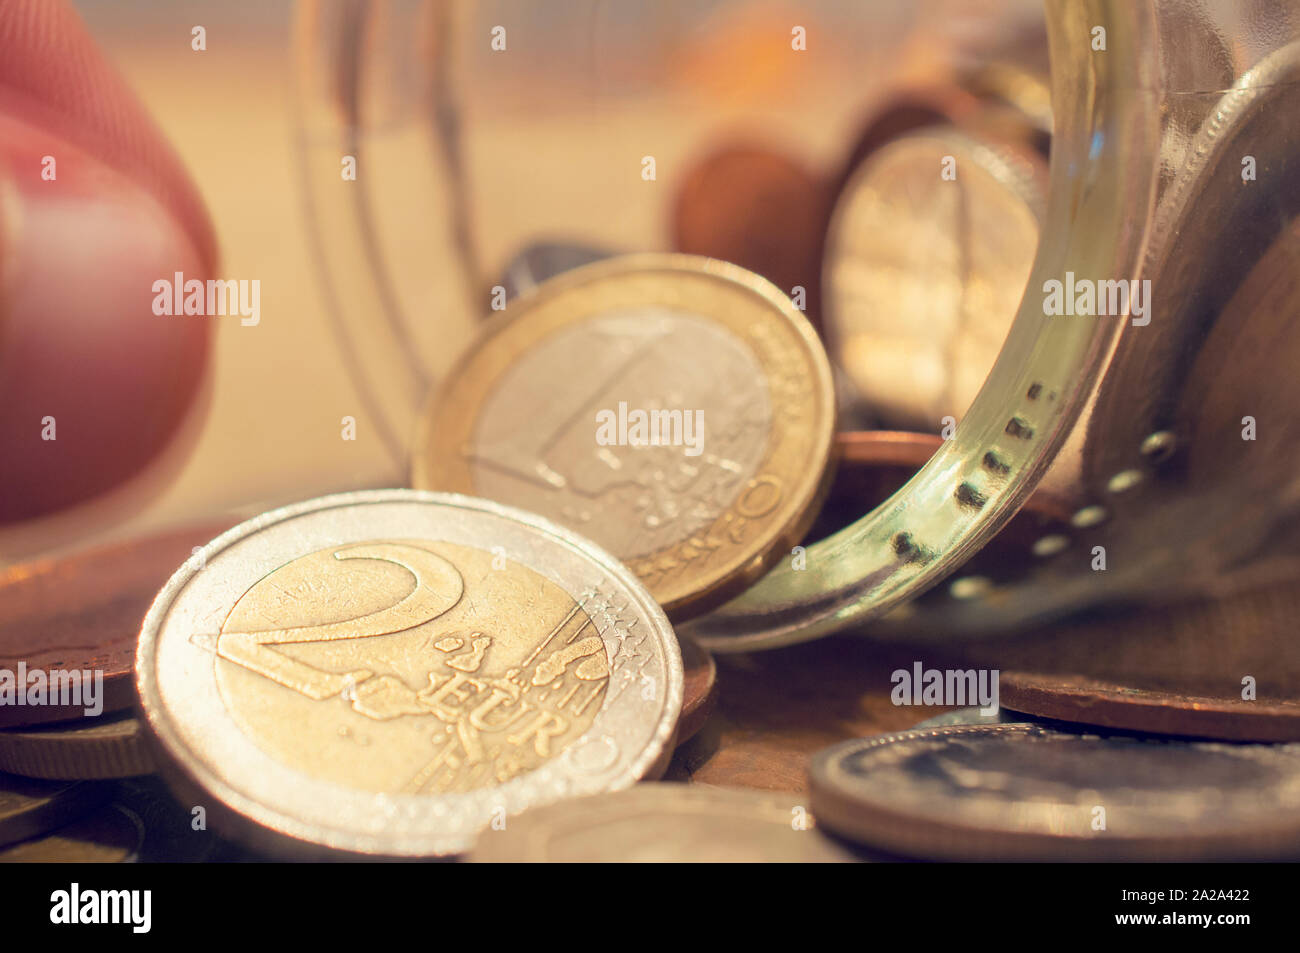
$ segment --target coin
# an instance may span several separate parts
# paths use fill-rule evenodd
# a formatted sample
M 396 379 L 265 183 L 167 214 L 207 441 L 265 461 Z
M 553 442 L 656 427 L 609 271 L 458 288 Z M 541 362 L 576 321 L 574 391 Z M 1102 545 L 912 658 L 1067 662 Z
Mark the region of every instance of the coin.
M 528 508 L 584 533 L 628 564 L 671 616 L 680 617 L 708 609 L 749 585 L 797 542 L 811 522 L 831 475 L 827 466 L 834 429 L 834 400 L 829 365 L 812 328 L 775 287 L 737 266 L 685 256 L 646 255 L 619 258 L 567 272 L 511 306 L 481 337 L 431 402 L 418 440 L 413 479 L 416 487 L 469 492 Z
M 841 463 L 859 466 L 899 467 L 914 472 L 926 463 L 942 444 L 942 437 L 931 434 L 901 431 L 841 431 L 835 435 L 835 450 Z
M 1040 717 L 1125 730 L 1225 740 L 1265 742 L 1300 741 L 1300 702 L 1293 698 L 1245 700 L 1239 694 L 1211 696 L 1149 688 L 1125 686 L 1115 681 L 1078 676 L 1004 670 L 999 679 L 1001 702 L 1011 709 Z
M 0 770 L 35 778 L 58 779 L 106 779 L 148 774 L 156 770 L 139 721 L 129 712 L 73 724 L 0 731 Z
M 846 183 L 831 217 L 823 266 L 825 328 L 829 349 L 861 395 L 890 424 L 938 431 L 945 417 L 960 419 L 987 377 L 1017 310 L 1035 254 L 1044 208 L 1046 166 L 1040 156 L 1019 145 L 986 141 L 948 127 L 938 126 L 908 133 L 875 149 Z
M 237 855 L 236 849 L 207 829 L 205 813 L 177 802 L 161 780 L 155 776 L 128 779 L 117 783 L 113 804 L 139 820 L 144 833 L 138 848 L 138 859 L 142 862 L 193 863 L 205 861 L 225 861 Z
M 979 118 L 986 110 L 986 103 L 977 94 L 958 85 L 939 83 L 902 89 L 891 95 L 881 108 L 872 114 L 857 135 L 835 187 L 836 194 L 842 194 L 845 184 L 868 156 L 895 139 L 919 129 L 936 126 L 951 126 L 965 128 L 978 125 Z
M 910 856 L 949 859 L 1012 860 L 1198 860 L 1275 858 L 1300 855 L 1300 746 L 1243 745 L 1074 734 L 1026 724 L 959 726 L 876 736 L 839 744 L 815 755 L 810 773 L 813 811 L 826 827 L 857 841 Z
M 109 791 L 108 786 L 79 782 L 58 782 L 35 780 L 9 775 L 0 774 L 0 846 L 36 836 L 67 823 L 107 799 Z
M 611 257 L 614 253 L 606 249 L 571 243 L 548 241 L 529 245 L 512 258 L 505 268 L 499 283 L 506 293 L 507 302 L 530 292 L 554 276 L 581 266 Z
M 470 859 L 476 862 L 851 862 L 859 859 L 853 851 L 819 832 L 805 805 L 790 795 L 660 783 L 638 785 L 629 790 L 562 802 L 531 810 L 507 823 L 505 829 L 483 831 Z
M 43 683 L 51 684 L 51 673 L 102 672 L 102 712 L 120 711 L 135 704 L 132 670 L 138 628 L 154 596 L 176 566 L 191 555 L 194 549 L 228 526 L 228 522 L 201 525 L 10 566 L 0 570 L 0 672 L 8 672 L 16 681 L 31 684 L 37 671 Z M 0 728 L 84 717 L 87 705 L 84 693 L 77 692 L 37 705 L 7 704 L 0 690 Z M 28 686 L 16 683 L 18 692 Z
M 1005 723 L 1021 723 L 1029 721 L 1001 707 L 991 714 L 986 714 L 980 707 L 966 707 L 948 711 L 918 723 L 910 730 L 918 730 L 940 728 L 962 725 L 994 724 Z
M 141 820 L 128 810 L 116 804 L 106 804 L 90 814 L 48 834 L 0 849 L 0 863 L 111 863 L 132 862 L 138 859 L 145 832 Z
M 203 569 L 188 564 L 173 576 L 152 607 L 142 629 L 136 668 L 140 698 L 163 770 L 182 804 L 204 806 L 210 824 L 266 849 L 300 853 L 322 848 L 389 857 L 450 854 L 468 847 L 481 826 L 536 804 L 623 787 L 662 770 L 682 702 L 682 664 L 675 637 L 658 605 L 624 566 L 589 542 L 533 515 L 464 496 L 389 489 L 336 495 L 275 510 L 240 525 L 202 549 Z
M 829 202 L 826 183 L 796 160 L 766 147 L 739 143 L 724 146 L 701 158 L 686 174 L 673 202 L 671 230 L 677 251 L 725 260 L 765 277 L 791 296 L 797 286 L 804 289 L 806 314 L 814 325 L 818 324 L 820 308 L 820 249 Z
M 1045 72 L 1007 60 L 999 60 L 979 65 L 962 79 L 963 87 L 981 99 L 985 107 L 977 113 L 980 130 L 987 131 L 994 128 L 1007 137 L 1021 139 L 1045 156 L 1049 153 L 1053 123 L 1050 82 Z
M 713 710 L 717 694 L 717 670 L 713 656 L 688 637 L 679 637 L 684 673 L 683 702 L 675 740 L 678 745 L 687 741 L 699 731 Z

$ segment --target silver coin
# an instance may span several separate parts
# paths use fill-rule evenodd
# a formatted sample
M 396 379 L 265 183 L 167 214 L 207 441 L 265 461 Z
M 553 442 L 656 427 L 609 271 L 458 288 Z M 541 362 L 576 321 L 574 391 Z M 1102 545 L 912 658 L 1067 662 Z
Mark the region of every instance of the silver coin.
M 166 773 L 185 805 L 203 805 L 236 836 L 267 850 L 325 848 L 383 856 L 430 856 L 465 850 L 481 827 L 539 804 L 626 787 L 664 767 L 682 700 L 683 670 L 676 639 L 660 607 L 623 565 L 581 537 L 529 514 L 465 496 L 387 489 L 326 497 L 272 511 L 222 534 L 170 579 L 144 622 L 137 659 L 138 691 Z
M 663 783 L 638 785 L 629 790 L 555 804 L 530 811 L 499 829 L 484 830 L 470 859 L 479 862 L 850 862 L 862 859 L 852 851 L 818 831 L 805 802 L 790 794 Z
M 611 257 L 618 253 L 609 249 L 556 241 L 544 241 L 530 244 L 517 254 L 506 266 L 498 284 L 506 290 L 507 300 L 512 300 L 521 295 L 530 292 L 553 277 L 581 266 Z
M 884 735 L 843 743 L 816 754 L 811 766 L 812 810 L 827 828 L 854 840 L 903 855 L 943 859 L 1148 860 L 1201 860 L 1293 857 L 1300 854 L 1300 745 L 1240 745 L 1071 734 L 1031 724 L 961 726 Z
M 999 707 L 992 715 L 986 715 L 980 707 L 966 707 L 947 712 L 916 724 L 910 730 L 918 730 L 940 728 L 963 725 L 1014 723 L 1029 723 L 1034 720 Z

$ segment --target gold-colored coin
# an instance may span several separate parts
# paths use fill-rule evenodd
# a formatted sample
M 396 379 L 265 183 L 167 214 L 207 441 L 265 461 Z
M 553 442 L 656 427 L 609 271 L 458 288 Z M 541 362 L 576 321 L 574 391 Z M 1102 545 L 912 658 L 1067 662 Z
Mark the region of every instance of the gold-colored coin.
M 56 726 L 0 731 L 0 770 L 34 778 L 57 779 L 101 779 L 127 777 L 148 774 L 155 770 L 142 727 L 134 715 L 123 714 Z
M 422 423 L 413 467 L 414 486 L 471 493 L 540 513 L 587 536 L 625 562 L 676 619 L 705 610 L 745 588 L 802 538 L 827 487 L 835 408 L 829 363 L 812 328 L 786 296 L 764 279 L 726 262 L 681 255 L 636 255 L 601 262 L 563 274 L 512 305 L 491 325 L 435 395 Z
M 140 697 L 164 774 L 186 806 L 205 806 L 212 824 L 265 850 L 299 853 L 321 848 L 384 856 L 423 856 L 458 852 L 472 843 L 476 831 L 536 804 L 624 787 L 665 767 L 683 698 L 682 658 L 664 613 L 626 568 L 582 538 L 529 514 L 457 495 L 391 490 L 337 495 L 283 508 L 243 524 L 204 548 L 201 570 L 188 563 L 170 581 L 143 624 L 136 667 Z
M 937 431 L 945 415 L 960 419 L 987 377 L 1016 313 L 1032 266 L 1045 204 L 1046 165 L 1033 150 L 1007 143 L 995 145 L 948 127 L 936 126 L 901 136 L 871 152 L 847 182 L 832 215 L 823 267 L 825 325 L 832 352 L 864 400 L 892 426 Z

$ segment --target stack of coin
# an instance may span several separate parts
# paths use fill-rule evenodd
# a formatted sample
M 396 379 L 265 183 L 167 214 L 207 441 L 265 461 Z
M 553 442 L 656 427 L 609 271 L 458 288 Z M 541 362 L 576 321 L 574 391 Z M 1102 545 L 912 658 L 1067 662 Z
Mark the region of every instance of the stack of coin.
M 297 856 L 329 851 L 379 857 L 456 855 L 525 810 L 584 795 L 607 794 L 663 773 L 674 746 L 700 729 L 712 703 L 717 670 L 707 652 L 676 637 L 667 620 L 703 612 L 746 587 L 804 537 L 831 481 L 835 410 L 829 365 L 815 332 L 786 296 L 763 279 L 734 265 L 677 254 L 601 260 L 544 281 L 493 320 L 433 396 L 416 444 L 412 491 L 362 492 L 289 506 L 243 524 L 209 545 L 162 590 L 142 628 L 136 668 L 140 698 L 162 771 L 183 803 L 206 807 L 216 825 L 257 850 Z
M 147 811 L 147 821 L 121 785 L 110 781 L 151 774 L 156 768 L 141 724 L 134 714 L 134 656 L 140 621 L 165 578 L 200 544 L 229 524 L 222 521 L 7 567 L 0 579 L 0 803 L 0 860 L 61 860 L 116 861 L 140 858 L 145 835 L 158 836 L 159 821 Z M 212 838 L 199 832 L 189 840 L 206 842 Z M 155 859 L 178 859 L 171 851 Z
M 415 485 L 453 492 L 372 491 L 314 500 L 262 514 L 200 547 L 147 540 L 50 563 L 65 587 L 82 581 L 78 617 L 61 628 L 73 645 L 93 634 L 117 645 L 114 710 L 131 701 L 132 675 L 143 717 L 119 710 L 75 725 L 15 726 L 0 742 L 9 769 L 49 777 L 119 777 L 157 770 L 168 784 L 170 813 L 123 802 L 138 789 L 108 789 L 102 812 L 23 850 L 96 859 L 215 856 L 177 820 L 230 836 L 258 855 L 455 856 L 526 809 L 586 795 L 607 794 L 662 774 L 675 746 L 700 730 L 716 697 L 717 670 L 708 652 L 675 635 L 666 617 L 699 614 L 744 588 L 803 538 L 831 481 L 835 409 L 828 363 L 814 330 L 784 295 L 760 277 L 733 265 L 683 256 L 635 256 L 591 264 L 528 291 L 486 331 L 431 402 L 416 456 Z M 13 642 L 30 655 L 34 644 L 16 618 Z M 47 603 L 29 614 L 48 624 L 59 612 Z M 110 606 L 88 598 L 100 590 L 115 597 Z M 36 578 L 33 568 L 16 567 L 14 579 Z M 161 586 L 159 560 L 175 573 Z
M 699 730 L 716 700 L 716 667 L 710 654 L 682 639 L 679 670 L 671 632 L 647 592 L 619 578 L 623 567 L 571 536 L 555 536 L 460 498 L 401 492 L 380 496 L 402 505 L 384 510 L 394 528 L 381 536 L 423 536 L 415 541 L 329 548 L 354 571 L 333 572 L 333 560 L 289 550 L 270 559 L 289 563 L 216 617 L 229 619 L 209 639 L 188 631 L 183 647 L 197 646 L 222 691 L 221 709 L 257 742 L 309 776 L 315 766 L 286 755 L 305 739 L 333 733 L 366 803 L 387 785 L 395 798 L 420 777 L 435 837 L 448 823 L 437 815 L 473 787 L 492 805 L 505 782 L 534 768 L 524 800 L 603 790 L 661 771 L 669 732 L 679 744 Z M 0 861 L 180 862 L 244 860 L 287 851 L 280 838 L 230 807 L 234 792 L 195 788 L 184 775 L 195 759 L 186 752 L 173 754 L 134 712 L 110 702 L 101 714 L 65 720 L 72 712 L 7 706 L 7 723 L 36 722 L 1 730 L 0 819 Z M 13 667 L 43 665 L 47 675 L 80 650 L 69 647 L 98 636 L 99 656 L 119 661 L 111 676 L 132 685 L 139 622 L 176 564 L 193 587 L 211 571 L 260 548 L 301 531 L 303 520 L 277 522 L 267 515 L 200 550 L 192 544 L 225 527 L 225 522 L 8 567 L 2 635 L 23 653 Z M 357 584 L 372 586 L 367 600 L 383 602 L 382 586 L 392 587 L 394 606 L 361 615 L 371 629 L 390 626 L 397 638 L 352 629 L 340 635 L 369 641 L 337 655 L 367 662 L 373 678 L 349 666 L 350 681 L 334 699 L 317 698 L 330 674 L 315 668 L 315 682 L 286 681 L 309 701 L 274 748 L 275 723 L 247 719 L 246 707 L 286 711 L 284 672 L 300 670 L 271 646 L 339 633 L 339 622 L 278 632 L 252 626 L 267 641 L 241 649 L 236 627 L 268 610 L 280 618 L 316 614 L 327 619 L 356 596 Z M 349 499 L 318 507 L 362 534 L 378 500 Z M 289 854 L 349 846 L 331 840 L 341 822 L 287 848 Z M 446 849 L 418 845 L 388 850 L 390 854 L 438 855 Z M 216 828 L 244 838 L 240 849 L 208 829 L 209 809 Z M 408 724 L 395 732 L 378 727 L 403 712 Z M 408 769 L 387 762 L 405 747 L 412 757 Z M 417 582 L 409 597 L 401 598 L 404 572 Z M 363 824 L 387 823 L 381 809 L 361 818 Z M 538 569 L 514 562 L 509 553 L 525 552 Z M 187 712 L 187 680 L 174 688 Z M 424 612 L 434 613 L 440 629 L 423 624 Z M 430 722 L 440 725 L 429 746 L 425 734 Z M 419 533 L 421 516 L 440 529 Z M 402 680 L 402 665 L 412 666 L 418 677 Z M 464 829 L 462 848 L 472 839 L 473 823 Z M 502 811 L 520 796 L 502 794 Z M 329 655 L 305 658 L 329 667 Z M 150 773 L 160 769 L 173 790 Z

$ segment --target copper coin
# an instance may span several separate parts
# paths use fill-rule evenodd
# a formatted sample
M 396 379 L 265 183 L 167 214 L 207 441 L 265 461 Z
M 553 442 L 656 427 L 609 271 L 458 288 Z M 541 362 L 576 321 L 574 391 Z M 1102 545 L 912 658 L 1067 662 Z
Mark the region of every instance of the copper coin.
M 555 241 L 542 241 L 528 245 L 510 260 L 498 282 L 505 290 L 508 302 L 530 292 L 558 274 L 613 256 L 618 252 L 593 246 Z M 490 316 L 493 312 L 489 311 L 484 317 Z
M 1011 710 L 1046 718 L 1131 731 L 1237 741 L 1279 742 L 1300 740 L 1300 701 L 1294 699 L 1246 700 L 1237 695 L 1210 696 L 1128 686 L 1112 681 L 1078 676 L 1008 671 L 1000 673 L 1000 701 Z
M 684 689 L 683 702 L 677 728 L 676 744 L 681 745 L 699 732 L 713 710 L 717 695 L 717 668 L 712 655 L 687 636 L 678 636 L 684 671 Z
M 829 197 L 823 181 L 795 160 L 765 147 L 735 144 L 722 147 L 698 162 L 685 178 L 677 194 L 672 214 L 672 228 L 676 250 L 730 261 L 763 276 L 790 296 L 796 286 L 805 289 L 805 315 L 818 326 L 821 274 L 820 249 Z
M 1000 707 L 993 714 L 985 714 L 980 707 L 965 707 L 951 710 L 917 723 L 910 730 L 922 730 L 967 725 L 1017 723 L 1028 723 L 1028 719 Z
M 137 633 L 154 596 L 179 564 L 190 558 L 193 550 L 230 525 L 224 522 L 186 528 L 6 567 L 0 573 L 0 679 L 7 672 L 15 690 L 26 698 L 26 684 L 18 684 L 20 672 L 29 685 L 36 671 L 48 682 L 49 673 L 102 672 L 102 711 L 106 713 L 131 707 L 136 699 L 132 679 Z M 38 704 L 13 704 L 0 695 L 0 728 L 85 717 L 86 704 Z M 85 701 L 84 694 L 60 693 L 60 701 Z
M 875 466 L 908 468 L 913 471 L 920 469 L 942 445 L 943 439 L 937 435 L 905 431 L 843 431 L 836 434 L 834 449 L 841 464 L 847 466 Z

